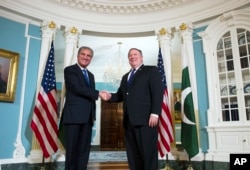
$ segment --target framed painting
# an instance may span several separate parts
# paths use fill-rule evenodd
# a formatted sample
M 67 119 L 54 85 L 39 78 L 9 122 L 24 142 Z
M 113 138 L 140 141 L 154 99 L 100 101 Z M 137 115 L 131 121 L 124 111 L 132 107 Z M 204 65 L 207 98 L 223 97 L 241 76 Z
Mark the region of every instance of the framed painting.
M 174 99 L 174 109 L 175 121 L 176 123 L 180 123 L 181 121 L 181 90 L 179 89 L 174 89 L 174 95 L 173 93 L 174 97 L 173 95 Z
M 18 53 L 2 49 L 0 49 L 0 101 L 7 102 L 14 102 L 15 97 L 16 85 L 18 69 L 19 61 L 19 55 Z

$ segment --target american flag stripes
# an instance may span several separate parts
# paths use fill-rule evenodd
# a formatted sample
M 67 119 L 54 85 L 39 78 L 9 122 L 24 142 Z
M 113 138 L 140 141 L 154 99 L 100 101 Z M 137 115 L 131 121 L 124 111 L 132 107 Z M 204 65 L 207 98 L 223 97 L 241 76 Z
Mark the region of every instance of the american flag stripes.
M 54 49 L 53 42 L 52 40 L 50 50 L 46 64 L 41 85 L 40 88 L 35 105 L 33 116 L 31 122 L 31 127 L 41 147 L 43 152 L 43 156 L 46 158 L 50 157 L 53 154 L 58 150 L 58 128 L 57 124 L 58 118 L 57 114 L 56 91 L 56 80 L 55 76 L 54 55 Z
M 159 118 L 158 140 L 158 149 L 161 157 L 162 157 L 168 153 L 171 149 L 171 142 L 175 141 L 174 140 L 173 133 L 172 119 L 170 110 L 171 110 L 170 104 L 168 96 L 168 92 L 166 80 L 164 67 L 163 60 L 161 52 L 161 48 L 159 48 L 158 61 L 158 68 L 161 75 L 163 85 L 164 85 L 163 99 L 162 104 L 162 112 Z

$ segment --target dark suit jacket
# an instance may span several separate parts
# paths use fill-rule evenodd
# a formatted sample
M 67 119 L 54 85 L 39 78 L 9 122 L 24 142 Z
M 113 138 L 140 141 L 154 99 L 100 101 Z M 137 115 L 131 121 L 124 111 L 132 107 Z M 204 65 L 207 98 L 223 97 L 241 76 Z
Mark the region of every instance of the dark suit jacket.
M 146 66 L 142 65 L 136 72 L 131 83 L 129 88 L 127 84 L 127 80 L 129 73 L 126 73 L 122 78 L 120 86 L 118 89 L 117 93 L 113 93 L 110 102 L 123 102 L 124 119 L 122 120 L 125 126 L 127 120 L 125 115 L 128 114 L 129 120 L 132 125 L 148 125 L 148 121 L 151 113 L 157 114 L 161 114 L 161 106 L 163 98 L 163 86 L 158 68 L 154 66 Z
M 77 124 L 86 123 L 90 118 L 91 115 L 93 121 L 94 119 L 95 121 L 96 102 L 94 101 L 98 99 L 99 91 L 95 90 L 95 84 L 94 75 L 90 72 L 88 70 L 88 74 L 90 82 L 90 88 L 88 85 L 80 68 L 77 64 L 66 67 L 64 70 L 64 75 L 66 91 L 66 98 L 63 111 L 63 123 L 68 123 L 72 124 L 77 123 Z

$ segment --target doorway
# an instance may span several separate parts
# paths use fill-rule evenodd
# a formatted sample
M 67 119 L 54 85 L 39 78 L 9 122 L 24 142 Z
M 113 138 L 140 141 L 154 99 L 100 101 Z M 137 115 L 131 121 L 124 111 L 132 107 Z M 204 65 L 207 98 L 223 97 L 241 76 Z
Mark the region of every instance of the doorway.
M 101 101 L 101 150 L 107 150 L 116 151 L 125 150 L 124 137 L 124 130 L 122 125 L 123 117 L 123 111 L 122 109 L 123 103 L 110 103 L 103 101 Z

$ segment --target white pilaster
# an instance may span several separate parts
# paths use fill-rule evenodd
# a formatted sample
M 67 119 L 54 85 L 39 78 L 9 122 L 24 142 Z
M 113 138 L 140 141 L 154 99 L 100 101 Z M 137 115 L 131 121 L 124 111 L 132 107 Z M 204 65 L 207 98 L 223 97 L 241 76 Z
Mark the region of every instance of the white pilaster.
M 172 65 L 171 50 L 171 46 L 172 36 L 170 27 L 169 29 L 162 28 L 161 30 L 157 30 L 156 33 L 158 37 L 159 41 L 159 46 L 160 46 L 164 64 L 164 68 L 166 76 L 167 85 L 168 93 L 168 99 L 170 102 L 170 109 L 171 111 L 174 110 L 173 97 L 173 88 L 172 69 Z M 176 150 L 175 145 L 174 143 L 174 149 L 171 144 L 171 152 L 168 153 L 168 157 L 167 159 L 172 160 L 176 159 L 174 154 Z M 172 113 L 173 131 L 173 135 L 175 132 L 174 122 L 174 116 Z M 165 156 L 162 158 L 158 157 L 161 159 L 166 159 L 166 157 Z
M 17 159 L 21 159 L 26 157 L 25 156 L 26 151 L 23 145 L 21 137 L 23 117 L 23 113 L 25 93 L 26 81 L 26 76 L 28 61 L 28 52 L 29 48 L 26 48 L 25 56 L 24 67 L 24 72 L 22 84 L 21 97 L 21 102 L 20 100 L 21 105 L 20 106 L 19 117 L 18 126 L 18 130 L 15 143 L 14 144 L 15 148 L 13 152 L 13 158 Z M 26 47 L 29 47 L 30 41 L 30 36 L 27 35 L 28 29 L 28 24 L 26 24 L 26 32 L 27 42 Z
M 68 66 L 72 64 L 74 60 L 74 55 L 76 55 L 77 45 L 79 38 L 79 30 L 75 27 L 66 27 L 65 30 L 65 35 L 64 33 L 65 40 L 65 44 L 66 44 L 65 48 L 63 69 Z M 64 104 L 65 88 L 64 81 L 62 81 L 61 98 L 61 109 L 60 114 L 62 111 L 62 107 L 63 109 Z
M 197 112 L 198 108 L 197 91 L 196 76 L 196 72 L 194 58 L 193 41 L 192 35 L 193 33 L 192 25 L 190 24 L 188 25 L 185 24 L 180 26 L 181 27 L 187 27 L 185 28 L 181 28 L 180 30 L 180 34 L 182 39 L 183 47 L 184 45 L 186 50 L 185 53 L 188 58 L 188 67 L 190 76 L 190 80 L 192 91 L 193 97 L 194 107 Z
M 171 29 L 166 30 L 165 34 L 163 29 L 159 31 L 158 36 L 162 54 L 163 56 L 164 67 L 165 71 L 167 84 L 169 95 L 169 100 L 171 104 L 171 109 L 173 106 L 172 107 L 173 92 L 173 86 L 172 73 L 172 69 L 171 52 L 171 39 L 172 41 Z
M 76 57 L 77 53 L 76 48 L 77 50 L 77 44 L 79 40 L 79 28 L 73 27 L 66 27 L 65 30 L 65 34 L 64 34 L 66 46 L 65 48 L 64 63 L 64 68 L 69 65 L 74 63 L 75 60 L 76 62 Z
M 66 43 L 64 57 L 64 62 L 63 66 L 64 68 L 72 64 L 73 64 L 74 61 L 76 61 L 77 49 L 77 44 L 79 40 L 79 28 L 73 27 L 66 27 L 65 30 L 65 35 L 64 33 L 65 41 L 65 45 Z M 64 105 L 65 87 L 64 81 L 62 81 L 61 98 L 61 102 L 60 106 L 61 106 L 60 114 L 62 113 L 62 109 Z

